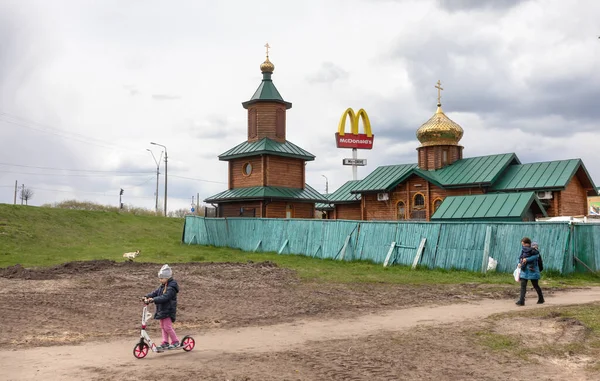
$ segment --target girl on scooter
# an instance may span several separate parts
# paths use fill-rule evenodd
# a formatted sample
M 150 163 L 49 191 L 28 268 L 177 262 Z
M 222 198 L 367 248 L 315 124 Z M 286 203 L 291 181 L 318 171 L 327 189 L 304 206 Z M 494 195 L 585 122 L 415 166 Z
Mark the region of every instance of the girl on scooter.
M 177 299 L 177 295 L 179 291 L 179 286 L 172 276 L 172 270 L 167 264 L 163 265 L 158 273 L 158 277 L 161 284 L 156 290 L 146 295 L 148 302 L 156 304 L 156 312 L 153 319 L 159 320 L 162 333 L 162 343 L 160 347 L 164 350 L 179 347 L 179 341 L 172 324 L 176 319 Z M 171 345 L 168 344 L 170 339 Z

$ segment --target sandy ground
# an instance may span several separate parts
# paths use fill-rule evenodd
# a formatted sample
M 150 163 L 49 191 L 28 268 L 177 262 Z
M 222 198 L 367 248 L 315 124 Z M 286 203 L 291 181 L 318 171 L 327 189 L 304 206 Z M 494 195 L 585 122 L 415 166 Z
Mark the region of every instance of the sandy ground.
M 591 380 L 599 377 L 585 368 L 596 360 L 565 355 L 548 358 L 520 358 L 489 350 L 473 339 L 473 332 L 492 332 L 544 338 L 550 344 L 576 342 L 586 335 L 580 324 L 549 317 L 543 321 L 522 318 L 490 322 L 484 318 L 493 314 L 519 309 L 514 304 L 517 287 L 472 285 L 423 287 L 379 284 L 339 285 L 300 282 L 292 271 L 267 263 L 227 264 L 210 263 L 174 265 L 175 276 L 181 285 L 177 327 L 178 335 L 193 334 L 198 344 L 192 352 L 174 351 L 162 354 L 151 353 L 143 360 L 136 360 L 131 353 L 139 335 L 138 329 L 142 305 L 135 299 L 156 286 L 156 264 L 96 261 L 63 264 L 49 269 L 32 270 L 15 267 L 0 270 L 0 318 L 2 322 L 1 379 L 16 380 L 46 379 L 51 380 L 132 380 L 178 376 L 201 380 L 401 380 L 407 379 L 440 380 L 526 380 L 535 375 L 538 380 Z M 547 306 L 600 301 L 600 289 L 591 288 L 566 292 L 547 292 Z M 158 324 L 153 322 L 149 330 L 152 337 L 159 339 Z M 525 309 L 544 307 L 528 304 Z

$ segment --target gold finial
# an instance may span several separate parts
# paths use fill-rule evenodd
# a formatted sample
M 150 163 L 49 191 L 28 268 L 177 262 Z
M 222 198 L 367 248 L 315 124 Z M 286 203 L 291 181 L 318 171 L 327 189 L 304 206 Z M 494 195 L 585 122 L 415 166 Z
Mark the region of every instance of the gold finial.
M 434 87 L 438 89 L 438 106 L 441 106 L 441 90 L 445 90 L 441 87 L 441 81 L 439 80 L 438 79 L 436 87 L 435 85 Z
M 273 73 L 274 69 L 274 66 L 272 62 L 270 62 L 269 57 L 269 52 L 270 46 L 267 41 L 267 43 L 263 46 L 266 48 L 266 58 L 264 62 L 260 65 L 261 72 L 266 73 Z

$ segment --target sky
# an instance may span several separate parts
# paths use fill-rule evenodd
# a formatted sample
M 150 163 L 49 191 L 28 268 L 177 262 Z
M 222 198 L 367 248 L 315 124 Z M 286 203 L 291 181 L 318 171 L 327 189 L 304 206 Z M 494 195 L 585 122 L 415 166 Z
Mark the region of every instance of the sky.
M 217 156 L 247 139 L 247 112 L 240 103 L 250 99 L 262 79 L 259 66 L 265 59 L 265 43 L 270 43 L 270 60 L 276 65 L 272 80 L 285 100 L 294 104 L 287 112 L 287 139 L 317 156 L 306 167 L 306 182 L 320 192 L 332 192 L 352 177 L 352 169 L 341 162 L 352 155 L 349 149 L 336 149 L 334 136 L 340 116 L 347 107 L 367 110 L 375 137 L 374 148 L 357 152 L 369 164 L 358 169 L 359 180 L 381 165 L 416 163 L 418 142 L 414 132 L 435 113 L 437 98 L 436 81 L 442 82 L 442 106 L 446 114 L 463 128 L 464 157 L 514 152 L 523 163 L 564 159 L 581 158 L 596 184 L 600 184 L 600 68 L 600 1 L 590 0 L 412 0 L 245 1 L 159 0 L 0 0 L 0 203 L 13 203 L 15 182 L 35 192 L 28 204 L 40 205 L 74 199 L 118 206 L 120 189 L 124 189 L 122 203 L 154 210 L 157 166 L 151 152 L 159 159 L 162 149 L 151 141 L 168 147 L 168 210 L 188 208 L 196 194 L 202 200 L 227 188 L 227 162 L 217 160 Z M 159 209 L 164 205 L 164 162 L 160 162 Z

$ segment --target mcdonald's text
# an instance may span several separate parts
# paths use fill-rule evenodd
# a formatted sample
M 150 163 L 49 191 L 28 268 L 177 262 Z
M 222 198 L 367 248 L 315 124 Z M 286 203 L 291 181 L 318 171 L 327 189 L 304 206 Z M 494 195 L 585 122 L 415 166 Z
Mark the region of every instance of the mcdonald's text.
M 372 149 L 373 147 L 374 136 L 367 136 L 367 134 L 349 134 L 347 133 L 342 136 L 338 133 L 335 134 L 337 148 L 345 148 L 368 149 Z

